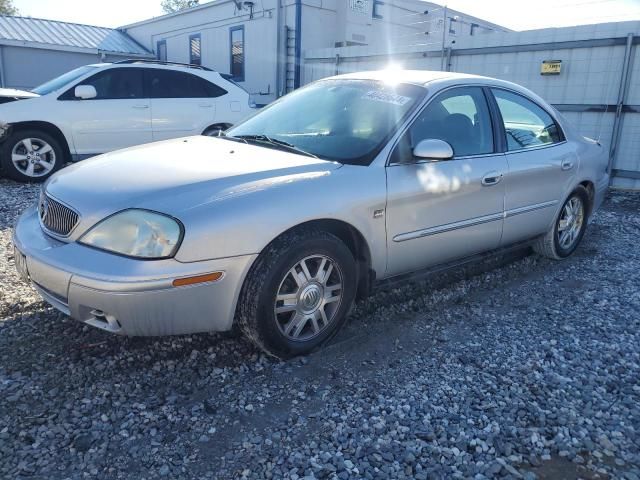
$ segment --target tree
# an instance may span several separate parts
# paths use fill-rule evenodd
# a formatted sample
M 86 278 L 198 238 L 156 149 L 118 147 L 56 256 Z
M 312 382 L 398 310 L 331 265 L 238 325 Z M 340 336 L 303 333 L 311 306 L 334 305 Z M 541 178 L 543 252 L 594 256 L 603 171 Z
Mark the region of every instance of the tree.
M 166 13 L 173 13 L 178 11 L 196 6 L 199 4 L 199 0 L 162 0 L 161 6 Z
M 0 0 L 0 15 L 16 15 L 19 13 L 17 9 L 13 4 L 13 0 Z

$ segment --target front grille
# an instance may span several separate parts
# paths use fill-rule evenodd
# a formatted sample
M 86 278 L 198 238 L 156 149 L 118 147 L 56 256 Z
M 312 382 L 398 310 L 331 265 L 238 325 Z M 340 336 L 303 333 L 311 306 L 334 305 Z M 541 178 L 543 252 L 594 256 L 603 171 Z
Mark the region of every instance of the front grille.
M 79 216 L 75 211 L 59 202 L 46 195 L 42 195 L 38 208 L 40 220 L 45 229 L 53 233 L 62 236 L 68 236 L 78 223 Z

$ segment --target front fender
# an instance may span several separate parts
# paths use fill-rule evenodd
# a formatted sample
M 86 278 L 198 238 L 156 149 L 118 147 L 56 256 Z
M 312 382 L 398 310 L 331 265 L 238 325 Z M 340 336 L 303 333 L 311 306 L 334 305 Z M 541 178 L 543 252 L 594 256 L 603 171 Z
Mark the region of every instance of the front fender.
M 372 258 L 372 269 L 382 273 L 386 266 L 386 234 L 384 217 L 374 219 L 374 211 L 384 209 L 386 200 L 386 180 L 383 168 L 377 167 L 345 166 L 339 169 L 307 173 L 288 177 L 270 179 L 265 183 L 252 186 L 241 186 L 224 196 L 215 196 L 206 202 L 181 212 L 178 216 L 185 225 L 185 236 L 175 259 L 182 262 L 191 262 L 244 255 L 258 254 L 273 240 L 292 227 L 315 220 L 329 219 L 342 221 L 352 226 L 361 233 L 367 242 Z

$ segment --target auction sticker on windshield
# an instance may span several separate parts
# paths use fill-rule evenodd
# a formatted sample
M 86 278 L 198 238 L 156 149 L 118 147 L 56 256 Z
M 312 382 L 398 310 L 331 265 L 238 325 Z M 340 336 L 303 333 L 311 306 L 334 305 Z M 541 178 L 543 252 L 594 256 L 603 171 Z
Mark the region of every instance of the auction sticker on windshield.
M 364 94 L 362 98 L 365 99 L 381 102 L 401 106 L 405 106 L 412 98 L 396 94 L 373 90 Z

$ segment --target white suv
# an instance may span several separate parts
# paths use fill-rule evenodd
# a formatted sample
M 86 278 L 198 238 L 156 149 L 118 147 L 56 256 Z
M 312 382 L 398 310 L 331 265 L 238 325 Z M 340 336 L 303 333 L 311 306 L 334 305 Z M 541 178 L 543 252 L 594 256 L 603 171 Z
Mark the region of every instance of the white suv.
M 31 92 L 36 95 L 0 105 L 0 161 L 3 175 L 22 181 L 42 181 L 69 161 L 75 161 L 114 150 L 155 141 L 200 134 L 214 135 L 249 115 L 253 110 L 248 93 L 232 81 L 230 77 L 199 66 L 147 61 L 128 60 L 116 63 L 87 65 L 68 72 L 36 88 Z

